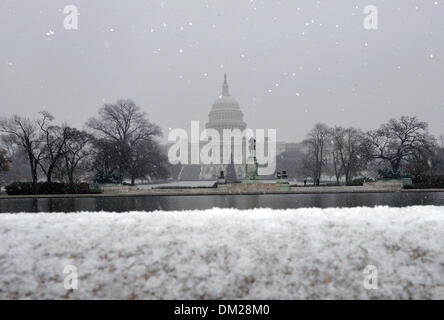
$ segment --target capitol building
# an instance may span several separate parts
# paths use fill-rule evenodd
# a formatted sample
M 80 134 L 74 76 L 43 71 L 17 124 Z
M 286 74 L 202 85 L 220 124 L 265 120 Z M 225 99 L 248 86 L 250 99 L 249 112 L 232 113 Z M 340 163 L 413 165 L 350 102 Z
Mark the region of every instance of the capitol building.
M 208 121 L 206 124 L 206 129 L 213 129 L 219 132 L 220 137 L 223 139 L 223 129 L 229 129 L 231 130 L 238 129 L 243 132 L 248 127 L 244 120 L 244 116 L 239 103 L 230 93 L 227 75 L 225 74 L 222 86 L 222 90 L 219 96 L 214 102 L 208 116 Z M 220 164 L 191 164 L 181 165 L 180 171 L 177 176 L 177 180 L 216 180 L 221 171 L 227 172 L 227 165 L 222 163 L 223 149 L 225 144 L 233 145 L 234 141 L 226 141 L 222 140 L 221 153 L 220 151 L 221 159 Z M 245 179 L 246 175 L 246 160 L 248 156 L 248 144 L 244 139 L 242 142 L 242 163 L 233 165 L 237 179 Z M 277 154 L 282 153 L 285 148 L 285 143 L 277 143 L 276 149 Z M 232 146 L 231 152 L 234 151 Z M 203 147 L 200 144 L 199 148 Z
M 215 101 L 209 114 L 209 120 L 206 125 L 206 129 L 216 129 L 222 135 L 223 129 L 240 129 L 241 131 L 245 130 L 247 126 L 243 119 L 243 113 L 240 108 L 240 106 L 236 99 L 230 95 L 229 90 L 229 86 L 227 80 L 227 76 L 225 73 L 224 77 L 224 81 L 222 87 L 222 93 Z

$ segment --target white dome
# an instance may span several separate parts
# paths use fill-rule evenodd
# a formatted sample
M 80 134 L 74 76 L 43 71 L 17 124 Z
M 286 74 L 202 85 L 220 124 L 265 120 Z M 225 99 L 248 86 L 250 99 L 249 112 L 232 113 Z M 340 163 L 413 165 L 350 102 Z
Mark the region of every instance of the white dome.
M 211 112 L 209 114 L 209 120 L 206 125 L 206 128 L 210 128 L 218 130 L 219 132 L 223 132 L 223 129 L 236 129 L 245 130 L 246 124 L 243 120 L 243 114 L 240 108 L 240 106 L 237 100 L 229 94 L 227 79 L 225 74 L 222 90 L 222 94 L 213 104 Z
M 220 96 L 213 104 L 213 110 L 224 109 L 240 109 L 240 106 L 238 102 L 234 97 L 230 96 Z

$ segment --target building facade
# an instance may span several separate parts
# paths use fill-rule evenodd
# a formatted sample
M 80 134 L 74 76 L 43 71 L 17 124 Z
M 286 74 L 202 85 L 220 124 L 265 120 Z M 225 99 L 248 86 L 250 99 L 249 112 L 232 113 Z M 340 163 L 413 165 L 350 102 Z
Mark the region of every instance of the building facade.
M 244 119 L 244 115 L 238 102 L 230 93 L 227 75 L 224 75 L 221 94 L 214 102 L 208 115 L 208 121 L 205 127 L 207 129 L 213 129 L 218 132 L 222 140 L 220 154 L 221 158 L 218 164 L 183 164 L 176 178 L 176 179 L 185 181 L 190 180 L 216 180 L 222 170 L 227 173 L 228 165 L 223 163 L 223 159 L 224 149 L 228 151 L 231 147 L 231 153 L 234 153 L 234 146 L 236 142 L 234 139 L 224 139 L 223 134 L 224 129 L 234 130 L 237 129 L 242 132 L 248 127 Z M 241 180 L 246 178 L 246 160 L 249 154 L 248 147 L 249 143 L 243 138 L 239 149 L 242 153 L 242 163 L 233 165 L 237 180 Z M 286 151 L 286 143 L 278 142 L 276 146 L 276 150 L 278 155 Z M 198 148 L 201 149 L 204 143 L 200 143 Z M 188 150 L 193 150 L 190 145 Z M 231 166 L 230 171 L 233 171 Z
M 214 102 L 208 116 L 208 121 L 206 124 L 206 129 L 213 129 L 217 131 L 221 137 L 220 164 L 202 164 L 200 178 L 203 179 L 215 179 L 219 175 L 221 171 L 227 172 L 228 168 L 227 164 L 223 164 L 223 154 L 224 150 L 229 150 L 229 152 L 233 154 L 236 142 L 233 138 L 227 140 L 224 136 L 224 130 L 233 130 L 237 129 L 242 132 L 248 127 L 244 121 L 244 115 L 237 100 L 232 96 L 230 95 L 227 77 L 225 73 L 221 94 Z M 246 172 L 245 166 L 246 162 L 246 144 L 245 139 L 238 146 L 240 151 L 242 149 L 242 164 L 234 164 L 234 170 L 237 178 L 241 179 L 245 178 Z M 230 154 L 229 158 L 233 161 L 233 157 Z

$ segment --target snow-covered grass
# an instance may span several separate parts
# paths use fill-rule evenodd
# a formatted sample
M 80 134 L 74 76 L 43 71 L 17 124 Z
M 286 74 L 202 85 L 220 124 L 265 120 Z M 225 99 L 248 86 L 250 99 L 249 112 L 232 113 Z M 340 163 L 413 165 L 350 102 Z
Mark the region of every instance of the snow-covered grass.
M 263 209 L 244 211 L 221 209 L 194 212 L 112 213 L 0 214 L 0 299 L 19 298 L 72 298 L 100 299 L 104 298 L 175 299 L 308 299 L 367 299 L 374 298 L 405 299 L 444 299 L 444 207 L 416 207 L 403 208 L 302 209 L 282 211 Z M 369 290 L 364 287 L 364 270 L 368 264 L 378 267 L 378 290 Z M 64 289 L 65 265 L 74 265 L 78 272 L 78 289 L 71 291 Z

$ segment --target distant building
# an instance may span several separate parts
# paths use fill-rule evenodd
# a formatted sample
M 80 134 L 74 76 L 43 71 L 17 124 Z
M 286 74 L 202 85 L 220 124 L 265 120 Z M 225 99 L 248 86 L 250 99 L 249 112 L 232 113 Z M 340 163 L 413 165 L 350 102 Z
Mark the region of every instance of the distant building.
M 248 127 L 244 120 L 244 115 L 237 100 L 230 94 L 227 76 L 225 73 L 221 95 L 215 100 L 209 113 L 208 120 L 206 124 L 206 129 L 213 129 L 217 130 L 222 138 L 224 129 L 238 129 L 242 132 Z M 174 178 L 181 180 L 216 180 L 221 171 L 227 172 L 227 165 L 221 164 L 186 164 L 181 166 Z M 244 140 L 242 143 L 242 164 L 235 164 L 234 169 L 237 179 L 244 179 L 246 175 L 247 142 Z M 278 155 L 286 151 L 286 143 L 282 142 L 277 142 L 276 151 Z M 223 146 L 230 142 L 223 140 L 220 152 L 222 164 Z M 198 147 L 202 148 L 203 144 Z M 232 146 L 234 141 L 231 141 Z M 189 150 L 192 150 L 190 145 Z M 233 169 L 231 165 L 230 170 Z
M 224 77 L 224 81 L 222 87 L 222 93 L 215 101 L 209 114 L 209 120 L 206 125 L 206 129 L 216 129 L 220 133 L 221 137 L 224 129 L 240 129 L 241 131 L 245 130 L 247 126 L 243 119 L 243 113 L 240 108 L 240 106 L 236 99 L 230 95 L 229 90 L 229 86 L 227 80 L 227 76 L 225 73 Z
M 229 146 L 233 146 L 235 140 L 231 141 L 223 139 L 223 131 L 227 129 L 231 130 L 238 129 L 242 132 L 247 128 L 247 126 L 243 119 L 244 115 L 237 100 L 229 94 L 229 87 L 226 74 L 225 73 L 221 94 L 214 102 L 208 117 L 209 119 L 206 125 L 206 129 L 214 129 L 218 131 L 222 140 L 220 153 L 221 157 L 220 163 L 222 163 L 224 145 L 229 150 Z M 238 179 L 244 178 L 246 174 L 245 168 L 246 160 L 246 143 L 244 139 L 242 146 L 242 164 L 235 164 L 234 166 L 230 166 L 223 164 L 201 165 L 200 178 L 203 179 L 216 179 L 220 172 L 224 170 L 226 174 L 229 168 L 232 174 L 235 174 Z M 232 147 L 230 152 L 233 152 L 234 147 Z M 234 168 L 234 173 L 232 172 Z

